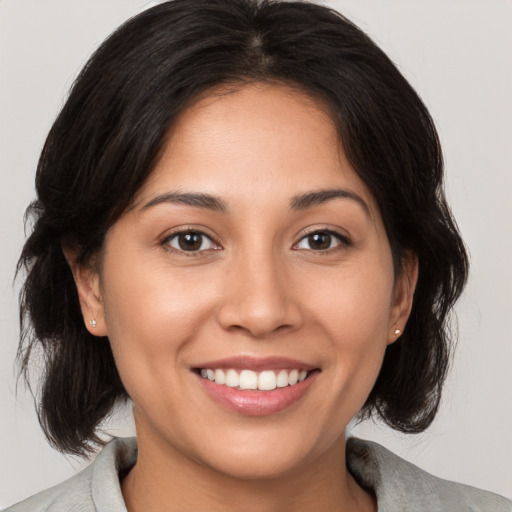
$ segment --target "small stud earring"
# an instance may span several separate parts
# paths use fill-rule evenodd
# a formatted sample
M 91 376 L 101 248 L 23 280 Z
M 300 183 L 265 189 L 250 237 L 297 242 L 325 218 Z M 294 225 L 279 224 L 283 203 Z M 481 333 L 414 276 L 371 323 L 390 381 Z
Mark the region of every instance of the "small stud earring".
M 396 329 L 394 333 L 397 337 L 398 336 L 401 334 L 401 330 L 400 329 Z
M 97 324 L 96 320 L 92 319 L 94 320 L 90 320 L 90 322 L 89 322 L 92 328 L 95 328 Z

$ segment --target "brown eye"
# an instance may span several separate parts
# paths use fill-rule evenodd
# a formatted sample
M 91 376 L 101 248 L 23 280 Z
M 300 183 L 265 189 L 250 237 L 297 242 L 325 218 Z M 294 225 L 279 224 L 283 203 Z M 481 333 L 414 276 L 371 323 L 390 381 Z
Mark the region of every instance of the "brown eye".
M 187 231 L 185 232 L 177 233 L 169 238 L 166 242 L 168 245 L 177 250 L 188 252 L 197 252 L 216 248 L 216 246 L 210 238 L 201 232 L 193 231 Z
M 318 250 L 324 250 L 330 248 L 332 238 L 330 234 L 326 233 L 319 232 L 308 236 L 308 242 L 311 249 Z
M 318 231 L 311 233 L 300 240 L 296 246 L 296 248 L 302 250 L 323 251 L 332 249 L 342 244 L 349 245 L 348 240 L 343 236 L 333 232 L 327 231 Z

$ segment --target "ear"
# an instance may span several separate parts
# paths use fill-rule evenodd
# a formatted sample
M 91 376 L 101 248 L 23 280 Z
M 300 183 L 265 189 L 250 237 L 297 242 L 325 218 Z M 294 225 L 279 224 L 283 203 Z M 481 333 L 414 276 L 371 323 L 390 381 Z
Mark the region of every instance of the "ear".
M 83 318 L 86 327 L 89 332 L 96 336 L 106 336 L 108 332 L 105 320 L 105 315 L 100 283 L 100 277 L 99 273 L 93 264 L 84 264 L 78 262 L 78 252 L 75 247 L 63 246 L 62 250 L 72 272 L 77 289 Z
M 401 272 L 396 278 L 393 293 L 393 297 L 390 312 L 390 318 L 387 343 L 390 344 L 397 340 L 403 332 L 411 311 L 413 302 L 413 297 L 418 277 L 418 259 L 416 254 L 411 251 L 406 251 L 402 263 L 402 268 Z

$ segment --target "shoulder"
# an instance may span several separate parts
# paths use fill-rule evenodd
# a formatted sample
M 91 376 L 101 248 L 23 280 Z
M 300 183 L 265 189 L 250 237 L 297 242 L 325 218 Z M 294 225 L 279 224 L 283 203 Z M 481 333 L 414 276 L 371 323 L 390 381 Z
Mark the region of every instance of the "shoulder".
M 374 492 L 376 495 L 380 512 L 397 512 L 401 511 L 414 512 L 512 512 L 512 501 L 493 493 L 462 484 L 438 478 L 422 470 L 418 467 L 402 459 L 376 443 L 350 438 L 347 442 L 347 463 L 349 470 L 361 486 Z
M 65 510 L 74 511 L 91 511 L 95 510 L 91 495 L 90 476 L 91 472 L 89 467 L 68 480 L 28 498 L 23 501 L 8 508 L 5 512 L 36 512 Z
M 5 512 L 60 512 L 64 511 L 75 512 L 126 512 L 120 486 L 119 473 L 129 470 L 135 463 L 137 452 L 135 439 L 115 439 L 107 444 L 99 454 L 91 465 L 70 479 L 31 497 L 5 510 Z

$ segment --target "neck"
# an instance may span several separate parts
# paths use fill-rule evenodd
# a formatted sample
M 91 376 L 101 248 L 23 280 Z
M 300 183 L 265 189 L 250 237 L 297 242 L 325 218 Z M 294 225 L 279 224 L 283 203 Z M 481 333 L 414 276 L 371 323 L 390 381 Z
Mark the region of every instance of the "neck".
M 139 453 L 137 463 L 122 482 L 122 492 L 129 512 L 204 510 L 211 512 L 233 512 L 243 510 L 247 512 L 281 512 L 303 510 L 353 512 L 372 512 L 376 510 L 374 499 L 359 487 L 345 467 L 345 442 L 342 438 L 320 459 L 309 461 L 287 473 L 270 478 L 242 479 L 218 471 L 214 468 L 198 463 L 172 447 L 160 446 L 144 436 L 139 436 Z

